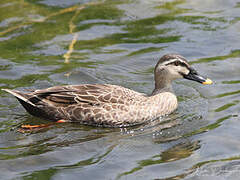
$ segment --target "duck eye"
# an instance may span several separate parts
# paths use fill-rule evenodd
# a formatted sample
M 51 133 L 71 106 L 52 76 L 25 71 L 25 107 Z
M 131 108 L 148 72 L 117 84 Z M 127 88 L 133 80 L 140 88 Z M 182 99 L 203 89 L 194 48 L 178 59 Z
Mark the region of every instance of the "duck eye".
M 179 61 L 175 61 L 174 64 L 175 66 L 179 66 L 180 64 L 180 62 Z

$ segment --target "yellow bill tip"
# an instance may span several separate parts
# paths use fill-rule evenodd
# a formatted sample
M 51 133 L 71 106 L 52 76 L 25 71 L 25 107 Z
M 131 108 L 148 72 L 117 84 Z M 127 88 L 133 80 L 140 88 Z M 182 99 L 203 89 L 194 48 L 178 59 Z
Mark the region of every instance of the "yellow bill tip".
M 206 81 L 202 82 L 202 84 L 209 85 L 213 83 L 211 79 L 207 78 Z

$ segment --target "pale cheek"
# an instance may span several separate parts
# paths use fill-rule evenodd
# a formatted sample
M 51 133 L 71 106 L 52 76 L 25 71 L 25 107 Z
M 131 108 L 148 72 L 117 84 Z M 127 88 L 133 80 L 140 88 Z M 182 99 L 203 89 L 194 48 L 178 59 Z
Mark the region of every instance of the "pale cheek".
M 178 78 L 182 78 L 182 75 L 178 73 L 178 72 L 182 72 L 182 73 L 187 75 L 187 73 L 188 75 L 190 71 L 188 69 L 180 67 L 177 68 L 177 74 Z
M 182 75 L 178 73 L 181 72 L 187 75 L 187 73 L 188 75 L 190 71 L 186 68 L 179 66 L 170 66 L 172 67 L 167 70 L 170 72 L 171 76 L 171 78 L 174 79 L 182 78 Z
M 186 68 L 184 68 L 180 66 L 178 68 L 178 72 L 181 72 L 187 75 L 187 73 L 188 75 L 190 71 Z
M 186 68 L 184 72 L 186 75 L 189 74 L 190 71 L 187 69 Z
M 169 68 L 168 70 L 170 74 L 170 78 L 172 79 L 176 79 L 180 77 L 179 76 L 178 70 L 179 72 L 178 68 L 177 68 L 173 66 L 174 67 Z

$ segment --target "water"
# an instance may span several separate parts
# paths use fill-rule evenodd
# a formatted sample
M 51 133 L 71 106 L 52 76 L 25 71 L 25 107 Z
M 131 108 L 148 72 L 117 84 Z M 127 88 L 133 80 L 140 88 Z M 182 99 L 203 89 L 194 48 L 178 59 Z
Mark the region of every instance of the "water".
M 72 124 L 61 124 L 36 132 L 23 134 L 16 131 L 21 124 L 36 124 L 48 122 L 28 115 L 15 98 L 0 90 L 0 175 L 1 179 L 138 179 L 239 179 L 240 171 L 240 147 L 239 143 L 240 133 L 239 111 L 240 58 L 240 0 L 192 0 L 158 1 L 154 0 L 112 1 L 83 1 L 71 0 L 67 1 L 49 0 L 33 1 L 1 0 L 0 5 L 0 88 L 21 89 L 28 89 L 45 88 L 56 85 L 90 83 L 103 83 L 116 84 L 146 93 L 151 93 L 153 86 L 153 69 L 159 57 L 167 53 L 178 53 L 186 57 L 190 62 L 201 74 L 206 75 L 214 81 L 214 86 L 204 86 L 195 82 L 183 80 L 174 82 L 174 88 L 180 102 L 178 110 L 166 118 L 137 127 L 125 129 L 98 128 Z

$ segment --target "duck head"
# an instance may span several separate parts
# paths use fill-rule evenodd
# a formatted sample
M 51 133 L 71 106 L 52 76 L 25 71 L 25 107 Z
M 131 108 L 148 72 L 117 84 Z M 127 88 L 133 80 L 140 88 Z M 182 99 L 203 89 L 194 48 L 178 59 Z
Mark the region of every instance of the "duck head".
M 202 84 L 212 84 L 211 80 L 200 75 L 198 73 L 194 68 L 189 65 L 187 61 L 183 56 L 176 54 L 167 54 L 160 58 L 160 59 L 155 67 L 154 73 L 155 81 L 155 89 L 160 89 L 164 88 L 169 87 L 171 86 L 171 82 L 176 79 L 183 78 L 201 83 Z

